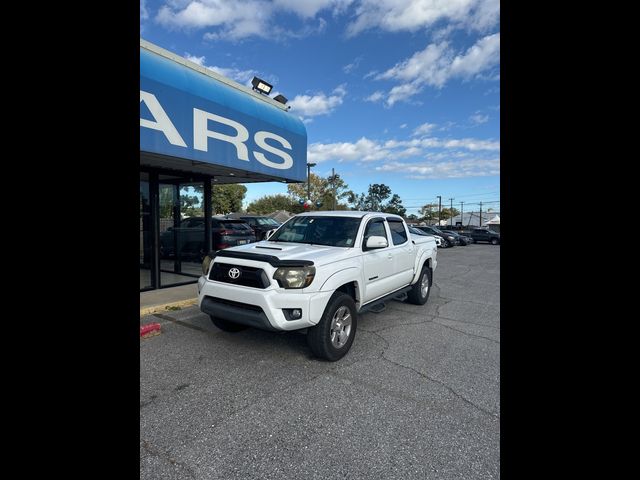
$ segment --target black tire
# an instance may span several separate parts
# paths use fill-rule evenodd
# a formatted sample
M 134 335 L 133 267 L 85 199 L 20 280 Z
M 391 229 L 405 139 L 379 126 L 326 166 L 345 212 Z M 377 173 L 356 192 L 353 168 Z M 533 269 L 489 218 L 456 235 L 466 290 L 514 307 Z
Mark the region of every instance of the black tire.
M 498 240 L 499 239 L 494 238 L 492 239 L 491 240 L 491 244 L 493 245 L 497 245 L 499 243 Z
M 322 316 L 318 324 L 308 329 L 307 334 L 307 342 L 311 350 L 315 356 L 331 361 L 336 361 L 343 357 L 349 350 L 354 340 L 357 327 L 357 318 L 358 314 L 354 300 L 347 294 L 340 292 L 335 292 L 328 303 Z M 339 317 L 343 314 L 346 314 L 342 307 L 346 308 L 350 316 L 349 318 L 350 322 L 346 340 L 342 345 L 336 346 L 335 343 L 340 343 L 340 335 L 334 331 L 334 337 L 332 340 L 332 325 L 335 315 Z M 338 328 L 340 328 L 340 322 L 338 321 Z
M 213 324 L 220 329 L 227 332 L 236 332 L 244 330 L 248 328 L 247 326 L 240 324 L 235 323 L 219 318 L 217 318 L 210 314 L 210 318 Z
M 427 301 L 429 297 L 431 289 L 432 277 L 432 270 L 425 264 L 419 277 L 416 283 L 412 287 L 412 288 L 408 293 L 408 302 L 417 305 L 424 305 Z M 423 280 L 426 280 L 426 294 L 423 290 Z

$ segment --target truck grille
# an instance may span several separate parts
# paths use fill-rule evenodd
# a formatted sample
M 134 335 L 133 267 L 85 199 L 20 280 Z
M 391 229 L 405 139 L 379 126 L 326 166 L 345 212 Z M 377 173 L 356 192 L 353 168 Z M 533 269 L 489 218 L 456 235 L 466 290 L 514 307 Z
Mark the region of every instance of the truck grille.
M 259 268 L 223 263 L 214 262 L 209 277 L 210 280 L 256 288 L 264 289 L 270 286 L 270 282 L 265 271 Z M 238 273 L 237 278 L 232 278 L 233 275 Z

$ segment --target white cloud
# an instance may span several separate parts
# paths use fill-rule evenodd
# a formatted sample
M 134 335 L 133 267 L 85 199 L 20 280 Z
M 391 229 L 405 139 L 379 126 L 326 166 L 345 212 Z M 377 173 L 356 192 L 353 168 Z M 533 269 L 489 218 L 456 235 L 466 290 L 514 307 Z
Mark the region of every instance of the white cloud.
M 402 61 L 386 71 L 375 76 L 376 80 L 397 80 L 404 83 L 394 86 L 390 91 L 386 103 L 389 107 L 399 101 L 405 101 L 420 92 L 427 85 L 437 88 L 441 88 L 450 80 L 454 78 L 469 79 L 500 64 L 500 32 L 482 38 L 464 53 L 456 55 L 446 42 L 428 45 L 424 50 L 417 52 L 410 58 Z
M 471 159 L 442 161 L 431 161 L 415 163 L 397 162 L 391 162 L 375 168 L 377 171 L 386 172 L 390 172 L 409 173 L 408 177 L 416 179 L 430 179 L 453 178 L 500 175 L 500 158 L 480 159 L 475 158 Z
M 402 129 L 406 128 L 408 126 L 406 125 L 408 124 L 404 123 L 400 125 L 399 128 Z
M 432 26 L 438 22 L 446 22 L 462 28 L 484 32 L 498 23 L 500 6 L 498 0 L 361 0 L 356 8 L 356 19 L 347 27 L 347 34 L 352 37 L 367 29 L 376 28 L 391 32 L 406 31 L 412 32 Z
M 348 74 L 349 73 L 353 70 L 358 68 L 363 58 L 362 56 L 359 56 L 355 58 L 353 62 L 346 65 L 342 68 L 344 72 L 344 73 Z
M 146 0 L 140 0 L 140 20 L 146 20 L 149 18 L 149 14 L 146 5 Z
M 489 120 L 489 116 L 487 115 L 483 115 L 477 112 L 473 115 L 470 116 L 469 119 L 474 125 L 479 125 L 485 123 Z
M 424 123 L 419 126 L 413 131 L 412 136 L 425 135 L 429 134 L 437 125 L 436 124 L 428 123 Z
M 377 91 L 365 98 L 365 101 L 372 102 L 377 102 L 381 100 L 384 96 L 384 92 L 380 91 Z
M 299 115 L 303 118 L 308 117 L 329 114 L 337 107 L 343 103 L 343 99 L 346 94 L 346 90 L 344 85 L 340 85 L 333 90 L 332 95 L 326 95 L 322 92 L 315 95 L 298 95 L 287 104 L 291 107 L 291 112 Z
M 315 17 L 316 14 L 322 10 L 330 8 L 333 9 L 334 14 L 340 13 L 354 1 L 352 0 L 273 0 L 273 5 L 292 12 L 303 18 L 310 18 Z
M 384 160 L 388 161 L 411 157 L 433 160 L 448 159 L 468 159 L 470 152 L 493 151 L 499 151 L 501 143 L 492 141 L 468 138 L 461 139 L 417 138 L 409 140 L 395 140 L 379 141 L 362 137 L 357 142 L 315 143 L 308 146 L 308 160 L 312 162 L 322 162 L 331 160 L 340 162 L 347 161 L 353 161 L 370 162 Z
M 390 91 L 387 99 L 385 103 L 388 108 L 392 106 L 397 102 L 402 100 L 406 100 L 420 92 L 422 88 L 414 82 L 415 83 L 404 84 L 393 87 Z
M 289 37 L 298 38 L 324 30 L 327 21 L 320 19 L 319 27 L 304 26 L 299 32 L 290 32 L 274 24 L 273 17 L 277 12 L 288 12 L 296 14 L 304 20 L 312 19 L 321 11 L 330 9 L 335 14 L 341 13 L 354 0 L 307 0 L 303 1 L 291 0 L 245 0 L 241 2 L 234 0 L 174 0 L 166 3 L 157 13 L 156 22 L 170 29 L 212 29 L 203 35 L 206 40 L 238 40 L 250 37 L 260 37 L 270 39 Z
M 214 66 L 208 66 L 204 64 L 206 60 L 205 56 L 197 57 L 186 53 L 185 56 L 186 59 L 217 73 L 228 78 L 230 78 L 240 83 L 249 84 L 252 78 L 257 75 L 258 72 L 254 70 L 242 70 L 235 68 L 229 68 Z

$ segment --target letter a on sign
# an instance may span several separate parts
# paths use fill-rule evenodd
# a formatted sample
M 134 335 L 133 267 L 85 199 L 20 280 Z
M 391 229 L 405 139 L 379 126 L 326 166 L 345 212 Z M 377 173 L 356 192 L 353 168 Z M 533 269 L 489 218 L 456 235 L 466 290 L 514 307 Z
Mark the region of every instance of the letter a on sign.
M 140 102 L 144 102 L 154 118 L 155 121 L 140 118 L 140 126 L 155 130 L 162 131 L 167 139 L 171 144 L 183 147 L 188 147 L 173 124 L 155 96 L 151 93 L 140 90 Z

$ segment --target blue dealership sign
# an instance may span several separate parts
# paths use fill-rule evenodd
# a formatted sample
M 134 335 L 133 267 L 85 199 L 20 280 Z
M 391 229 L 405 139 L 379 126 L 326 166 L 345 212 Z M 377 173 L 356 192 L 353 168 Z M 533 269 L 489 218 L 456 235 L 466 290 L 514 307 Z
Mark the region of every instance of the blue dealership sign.
M 293 181 L 306 181 L 307 136 L 305 126 L 299 118 L 250 94 L 145 48 L 140 48 L 140 151 L 198 161 L 267 175 Z

